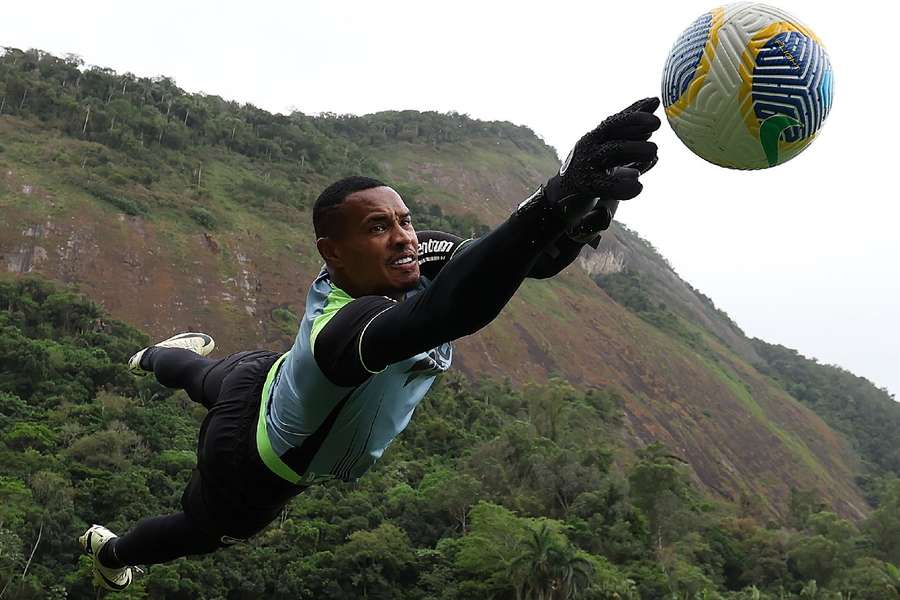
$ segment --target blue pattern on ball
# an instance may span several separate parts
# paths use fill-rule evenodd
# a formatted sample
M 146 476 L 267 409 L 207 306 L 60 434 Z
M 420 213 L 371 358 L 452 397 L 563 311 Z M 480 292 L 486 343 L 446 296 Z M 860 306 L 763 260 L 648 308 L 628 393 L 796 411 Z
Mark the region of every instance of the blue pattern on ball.
M 693 79 L 709 35 L 712 22 L 712 14 L 708 13 L 698 18 L 683 32 L 674 45 L 669 55 L 664 69 L 662 94 L 664 106 L 668 107 L 675 103 L 686 90 Z
M 826 62 L 826 70 L 821 80 L 819 87 L 819 93 L 823 100 L 825 114 L 827 114 L 830 109 L 832 101 L 832 73 L 831 66 Z
M 831 67 L 824 49 L 815 41 L 800 33 L 792 31 L 779 34 L 770 39 L 758 54 L 752 77 L 752 96 L 756 117 L 761 121 L 775 114 L 786 115 L 795 119 L 800 123 L 800 127 L 790 127 L 783 132 L 783 140 L 793 142 L 808 138 L 820 128 L 831 106 L 832 92 L 832 82 Z

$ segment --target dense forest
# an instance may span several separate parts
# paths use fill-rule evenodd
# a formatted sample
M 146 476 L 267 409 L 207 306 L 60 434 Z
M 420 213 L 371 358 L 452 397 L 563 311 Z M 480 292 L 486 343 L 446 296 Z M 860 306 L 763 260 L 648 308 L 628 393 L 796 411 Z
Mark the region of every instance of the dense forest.
M 208 556 L 149 567 L 122 598 L 407 598 L 411 599 L 702 598 L 900 598 L 900 482 L 885 480 L 878 490 L 879 507 L 865 523 L 851 523 L 823 510 L 814 493 L 797 489 L 792 496 L 789 523 L 772 523 L 749 498 L 738 507 L 710 504 L 693 485 L 690 468 L 657 443 L 631 456 L 613 442 L 621 425 L 620 399 L 610 389 L 577 390 L 560 379 L 519 389 L 499 380 L 476 384 L 446 376 L 421 406 L 408 429 L 387 451 L 383 461 L 358 483 L 314 487 L 294 500 L 279 519 L 248 544 Z M 149 338 L 110 317 L 85 297 L 34 278 L 0 281 L 0 545 L 0 596 L 8 598 L 93 598 L 87 557 L 79 557 L 75 537 L 93 521 L 123 532 L 141 518 L 177 509 L 180 493 L 195 462 L 196 433 L 204 410 L 183 395 L 126 372 L 126 358 Z
M 145 78 L 97 67 L 86 67 L 80 57 L 69 55 L 61 59 L 41 50 L 0 49 L 0 114 L 35 117 L 66 134 L 136 154 L 162 149 L 179 150 L 193 144 L 223 147 L 248 157 L 273 163 L 289 163 L 301 173 L 341 174 L 348 166 L 360 171 L 377 172 L 379 167 L 369 159 L 370 148 L 395 140 L 445 144 L 479 136 L 507 139 L 528 152 L 553 152 L 530 129 L 505 122 L 483 122 L 461 114 L 409 111 L 390 111 L 364 116 L 328 114 L 311 116 L 296 112 L 289 115 L 273 114 L 249 104 L 240 104 L 211 95 L 185 93 L 168 77 Z

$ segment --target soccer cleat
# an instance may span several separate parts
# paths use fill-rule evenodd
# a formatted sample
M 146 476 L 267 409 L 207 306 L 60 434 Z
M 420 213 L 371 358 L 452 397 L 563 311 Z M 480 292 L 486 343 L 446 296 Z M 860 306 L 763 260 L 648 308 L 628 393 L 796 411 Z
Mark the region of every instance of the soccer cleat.
M 189 332 L 178 334 L 154 345 L 153 347 L 180 348 L 189 350 L 203 356 L 210 354 L 215 346 L 213 338 L 206 334 Z M 128 362 L 128 368 L 134 374 L 139 375 L 143 375 L 147 373 L 140 365 L 140 361 L 144 354 L 150 347 L 142 349 L 131 357 Z
M 133 578 L 132 567 L 127 566 L 119 568 L 112 568 L 102 565 L 98 557 L 101 549 L 104 545 L 117 536 L 106 528 L 95 524 L 90 527 L 79 539 L 83 552 L 92 558 L 93 566 L 94 581 L 97 586 L 114 591 L 122 591 L 131 584 Z

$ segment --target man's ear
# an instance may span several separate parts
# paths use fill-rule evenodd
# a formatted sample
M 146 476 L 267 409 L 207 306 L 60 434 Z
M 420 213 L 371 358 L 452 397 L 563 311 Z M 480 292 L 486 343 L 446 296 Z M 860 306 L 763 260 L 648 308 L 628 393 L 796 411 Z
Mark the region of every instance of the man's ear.
M 342 258 L 339 246 L 333 239 L 326 237 L 321 237 L 316 240 L 316 246 L 322 258 L 331 266 L 340 267 L 342 262 Z

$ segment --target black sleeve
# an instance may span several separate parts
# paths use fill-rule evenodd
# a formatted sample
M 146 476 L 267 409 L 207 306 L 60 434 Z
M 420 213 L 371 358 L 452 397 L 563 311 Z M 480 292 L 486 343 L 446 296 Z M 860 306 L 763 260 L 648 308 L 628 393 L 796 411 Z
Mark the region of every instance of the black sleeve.
M 431 280 L 435 278 L 443 267 L 450 259 L 465 240 L 455 235 L 443 232 L 426 230 L 417 232 L 418 243 L 418 261 L 421 274 Z
M 447 261 L 431 285 L 419 294 L 392 306 L 375 316 L 360 339 L 360 357 L 371 371 L 378 371 L 393 363 L 475 332 L 491 322 L 499 313 L 531 271 L 544 249 L 561 235 L 564 225 L 546 221 L 540 213 L 519 211 L 483 238 L 459 245 L 452 260 Z
M 360 336 L 372 319 L 386 309 L 396 304 L 394 300 L 381 296 L 365 296 L 356 299 L 340 309 L 322 329 L 316 337 L 313 350 L 316 363 L 329 380 L 336 385 L 351 387 L 363 382 L 372 373 L 361 360 L 359 349 Z
M 378 314 L 396 303 L 391 299 L 380 296 L 366 296 L 354 300 L 340 309 L 325 326 L 316 338 L 313 350 L 316 363 L 329 380 L 340 386 L 356 386 L 377 371 L 369 369 L 362 361 L 359 348 L 360 337 L 366 326 Z M 437 231 L 418 231 L 418 259 L 421 274 L 432 281 L 455 253 L 467 241 L 455 235 Z M 378 369 L 384 369 L 385 362 Z
M 398 337 L 396 341 L 367 346 L 366 363 L 360 350 L 360 339 L 367 326 L 376 316 L 398 303 L 384 296 L 366 296 L 355 299 L 338 311 L 317 335 L 313 350 L 316 363 L 332 383 L 347 387 L 358 385 L 371 375 L 378 372 L 395 360 L 390 360 L 393 354 L 385 351 L 388 344 L 397 343 L 403 348 L 421 346 L 415 331 L 403 326 L 394 332 Z M 457 251 L 465 247 L 469 241 L 454 235 L 435 231 L 416 232 L 419 240 L 418 255 L 421 274 L 431 280 L 435 279 Z M 399 361 L 420 352 L 416 350 L 400 357 Z M 369 367 L 369 361 L 378 367 Z M 427 305 L 423 310 L 428 313 Z
M 499 313 L 534 267 L 544 250 L 562 234 L 563 225 L 549 224 L 539 213 L 526 212 L 512 217 L 484 237 L 471 241 L 462 241 L 453 249 L 452 260 L 442 260 L 439 272 L 429 287 L 404 301 L 396 302 L 385 297 L 369 296 L 358 298 L 339 310 L 317 336 L 314 352 L 317 363 L 328 378 L 338 385 L 357 385 L 389 365 L 477 331 L 492 321 Z
M 418 253 L 418 258 L 421 274 L 433 280 L 443 267 L 466 240 L 452 234 L 436 231 L 422 231 L 416 233 L 419 240 Z M 568 236 L 563 235 L 541 253 L 528 275 L 529 278 L 538 279 L 552 278 L 572 263 L 578 256 L 584 244 L 570 239 Z

